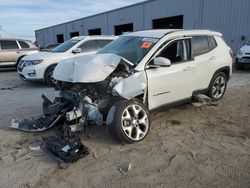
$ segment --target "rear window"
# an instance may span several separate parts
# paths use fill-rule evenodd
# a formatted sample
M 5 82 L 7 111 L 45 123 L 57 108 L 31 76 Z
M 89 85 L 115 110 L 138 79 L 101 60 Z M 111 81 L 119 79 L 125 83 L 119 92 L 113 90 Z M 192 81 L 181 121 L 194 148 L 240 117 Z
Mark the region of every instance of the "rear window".
M 97 49 L 96 42 L 98 42 L 94 40 L 91 40 L 87 41 L 80 45 L 78 48 L 81 48 L 82 52 L 92 52 L 97 51 Z
M 5 41 L 0 41 L 1 48 L 2 50 L 15 49 L 19 49 L 18 45 L 17 45 L 16 41 L 12 41 L 4 40 Z
M 208 39 L 208 37 L 206 36 L 194 36 L 196 37 L 192 37 L 192 54 L 193 56 L 197 56 L 201 55 L 210 51 L 210 45 Z
M 18 41 L 22 49 L 30 48 L 29 47 L 29 46 L 26 42 L 22 41 Z
M 217 48 L 217 44 L 213 36 L 208 36 L 209 44 L 211 50 L 215 48 L 216 46 Z
M 98 42 L 99 48 L 102 48 L 111 42 L 113 41 L 111 40 L 99 40 Z

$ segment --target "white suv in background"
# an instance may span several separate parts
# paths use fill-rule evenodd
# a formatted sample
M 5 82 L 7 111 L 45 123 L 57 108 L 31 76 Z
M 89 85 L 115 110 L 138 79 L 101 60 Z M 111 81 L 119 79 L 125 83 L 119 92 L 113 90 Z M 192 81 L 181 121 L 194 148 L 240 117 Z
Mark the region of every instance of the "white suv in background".
M 52 75 L 54 69 L 58 62 L 65 59 L 82 55 L 94 53 L 112 41 L 117 38 L 114 36 L 78 36 L 80 37 L 75 37 L 65 42 L 53 49 L 49 52 L 41 52 L 29 55 L 22 58 L 19 64 L 17 69 L 21 79 L 28 81 L 45 81 L 49 85 L 54 85 L 54 80 L 51 75 Z
M 250 40 L 248 40 L 240 49 L 237 54 L 235 64 L 235 68 L 237 69 L 241 69 L 248 65 L 249 67 L 250 63 Z

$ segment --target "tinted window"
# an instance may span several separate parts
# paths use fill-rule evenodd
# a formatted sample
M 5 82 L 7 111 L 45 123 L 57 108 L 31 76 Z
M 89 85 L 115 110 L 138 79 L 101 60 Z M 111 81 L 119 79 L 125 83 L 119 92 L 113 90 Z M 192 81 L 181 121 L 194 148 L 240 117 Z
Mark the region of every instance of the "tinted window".
M 90 52 L 97 51 L 96 41 L 94 40 L 89 40 L 91 41 L 87 41 L 80 45 L 78 48 L 81 48 L 82 52 Z
M 216 41 L 215 41 L 214 37 L 210 36 L 208 37 L 210 48 L 210 49 L 214 49 L 217 45 Z
M 197 56 L 208 52 L 209 50 L 210 52 L 210 46 L 208 40 L 209 39 L 205 36 L 194 36 L 196 37 L 192 37 L 192 52 L 193 56 Z
M 22 49 L 29 48 L 29 46 L 26 42 L 22 41 L 18 41 Z
M 79 42 L 81 41 L 76 39 L 72 39 L 70 40 L 69 40 L 61 44 L 52 50 L 50 51 L 53 52 L 65 52 L 71 48 Z
M 184 53 L 183 41 L 181 40 L 177 41 L 176 41 L 172 43 L 168 46 L 160 53 L 159 57 L 163 57 L 168 59 L 172 62 L 171 63 L 179 62 L 188 60 L 187 59 L 187 55 L 186 54 L 185 56 L 186 52 Z
M 7 41 L 1 41 L 1 49 L 19 49 L 18 45 L 17 45 L 16 41 L 9 41 L 5 40 Z
M 98 43 L 99 48 L 102 48 L 111 42 L 113 41 L 111 40 L 99 40 Z

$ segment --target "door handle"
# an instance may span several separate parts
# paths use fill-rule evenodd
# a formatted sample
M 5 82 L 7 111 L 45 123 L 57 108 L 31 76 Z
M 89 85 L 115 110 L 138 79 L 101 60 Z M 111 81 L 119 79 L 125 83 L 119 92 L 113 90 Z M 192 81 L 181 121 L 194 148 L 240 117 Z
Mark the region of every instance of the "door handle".
M 15 52 L 18 54 L 21 52 L 19 51 Z
M 188 67 L 184 69 L 182 70 L 184 71 L 190 71 L 194 68 L 192 67 Z

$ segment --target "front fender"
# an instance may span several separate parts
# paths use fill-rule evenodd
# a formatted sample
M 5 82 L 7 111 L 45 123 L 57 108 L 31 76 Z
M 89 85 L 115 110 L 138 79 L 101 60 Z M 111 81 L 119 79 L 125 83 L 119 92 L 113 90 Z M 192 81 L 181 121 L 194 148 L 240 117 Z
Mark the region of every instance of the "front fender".
M 129 100 L 137 96 L 145 93 L 147 86 L 147 79 L 146 74 L 143 70 L 142 72 L 137 72 L 130 76 L 122 80 L 117 84 L 115 86 L 113 89 L 115 92 L 116 93 L 117 93 L 122 97 Z

